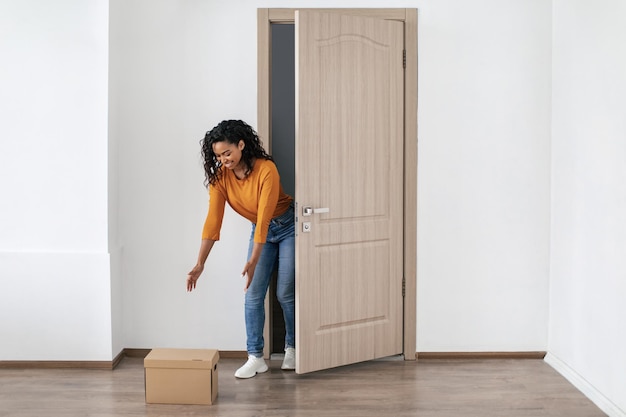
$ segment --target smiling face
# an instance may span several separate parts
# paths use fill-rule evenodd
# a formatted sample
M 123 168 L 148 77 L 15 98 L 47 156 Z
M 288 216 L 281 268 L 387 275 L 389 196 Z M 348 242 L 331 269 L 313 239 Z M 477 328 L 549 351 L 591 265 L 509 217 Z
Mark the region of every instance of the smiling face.
M 245 146 L 244 141 L 240 140 L 236 145 L 225 140 L 223 141 L 213 143 L 212 148 L 215 155 L 221 165 L 226 168 L 231 170 L 245 168 L 241 160 L 242 156 L 242 152 Z

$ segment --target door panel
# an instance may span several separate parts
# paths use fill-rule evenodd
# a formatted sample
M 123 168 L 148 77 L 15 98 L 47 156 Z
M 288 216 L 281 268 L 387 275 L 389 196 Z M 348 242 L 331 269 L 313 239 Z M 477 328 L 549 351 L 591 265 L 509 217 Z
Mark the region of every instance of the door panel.
M 296 351 L 296 372 L 303 373 L 402 353 L 403 179 L 403 23 L 329 13 L 297 11 L 295 21 L 296 49 L 296 200 L 298 204 L 296 250 Z M 303 217 L 304 206 L 329 210 Z M 302 232 L 306 221 L 309 231 Z

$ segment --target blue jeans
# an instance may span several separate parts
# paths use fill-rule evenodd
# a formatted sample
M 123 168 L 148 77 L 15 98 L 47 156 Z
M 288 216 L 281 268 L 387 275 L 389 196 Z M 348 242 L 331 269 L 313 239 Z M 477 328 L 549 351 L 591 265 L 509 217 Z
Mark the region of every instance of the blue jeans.
M 263 332 L 265 317 L 264 301 L 269 286 L 273 271 L 278 268 L 276 291 L 276 295 L 283 311 L 286 332 L 285 339 L 285 348 L 295 347 L 295 232 L 293 204 L 285 213 L 271 220 L 269 227 L 266 241 L 255 269 L 253 279 L 245 295 L 245 317 L 247 337 L 247 348 L 248 354 L 262 358 L 264 345 Z M 254 243 L 253 238 L 256 225 L 253 223 L 248 255 L 249 260 Z

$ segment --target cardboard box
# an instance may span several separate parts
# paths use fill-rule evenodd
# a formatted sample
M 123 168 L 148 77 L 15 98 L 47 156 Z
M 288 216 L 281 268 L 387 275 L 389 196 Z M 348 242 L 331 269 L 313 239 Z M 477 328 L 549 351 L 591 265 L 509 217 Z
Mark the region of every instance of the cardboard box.
M 218 350 L 196 349 L 165 349 L 159 348 L 151 351 L 144 359 L 146 403 L 175 404 L 213 404 L 217 396 L 218 390 L 218 374 L 217 365 L 219 358 Z

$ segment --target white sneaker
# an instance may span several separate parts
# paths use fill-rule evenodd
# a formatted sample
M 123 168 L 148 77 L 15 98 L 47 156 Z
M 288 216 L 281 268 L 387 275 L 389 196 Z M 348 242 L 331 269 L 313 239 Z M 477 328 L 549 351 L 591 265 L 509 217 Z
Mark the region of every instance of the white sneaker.
M 285 351 L 284 359 L 282 364 L 281 369 L 286 370 L 295 370 L 295 348 L 286 348 Z
M 240 378 L 249 378 L 253 377 L 258 373 L 262 373 L 267 371 L 268 367 L 262 357 L 260 358 L 254 357 L 256 356 L 249 355 L 246 363 L 235 372 L 235 377 Z

